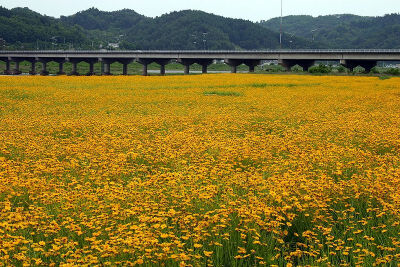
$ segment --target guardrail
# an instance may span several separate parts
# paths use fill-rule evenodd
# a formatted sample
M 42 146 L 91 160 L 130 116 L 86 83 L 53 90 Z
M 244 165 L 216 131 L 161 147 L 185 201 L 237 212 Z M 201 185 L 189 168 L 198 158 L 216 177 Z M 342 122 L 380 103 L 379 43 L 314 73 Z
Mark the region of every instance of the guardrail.
M 340 53 L 361 53 L 365 54 L 374 53 L 380 53 L 384 54 L 391 53 L 400 53 L 400 49 L 297 49 L 295 50 L 284 49 L 280 50 L 116 50 L 113 51 L 105 50 L 39 50 L 11 51 L 5 51 L 7 50 L 0 51 L 0 55 L 9 54 L 112 54 L 180 54 L 278 54 L 282 53 L 289 54 L 296 54 L 303 53 L 307 54 Z

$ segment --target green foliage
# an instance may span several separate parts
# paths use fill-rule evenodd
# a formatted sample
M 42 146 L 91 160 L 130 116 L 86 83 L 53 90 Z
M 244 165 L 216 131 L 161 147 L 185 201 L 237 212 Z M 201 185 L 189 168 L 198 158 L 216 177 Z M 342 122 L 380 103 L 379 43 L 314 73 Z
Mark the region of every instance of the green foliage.
M 332 70 L 333 69 L 329 66 L 324 65 L 320 64 L 321 65 L 315 66 L 310 67 L 308 71 L 311 73 L 318 74 L 330 73 Z
M 345 73 L 347 70 L 344 66 L 340 65 L 337 69 L 338 73 Z
M 127 9 L 111 12 L 106 12 L 93 8 L 83 11 L 71 16 L 63 16 L 59 19 L 43 16 L 28 9 L 9 9 L 1 8 L 0 13 L 0 28 L 1 36 L 7 43 L 9 49 L 35 49 L 38 45 L 39 49 L 65 49 L 70 47 L 84 49 L 96 49 L 100 47 L 106 48 L 109 43 L 118 43 L 121 49 L 133 50 L 137 49 L 144 50 L 159 49 L 184 50 L 195 49 L 199 50 L 206 49 L 212 50 L 235 49 L 274 49 L 279 48 L 279 34 L 256 23 L 244 20 L 227 18 L 199 11 L 188 10 L 166 14 L 155 18 L 149 18 Z M 291 48 L 316 48 L 315 44 L 300 38 L 284 36 L 283 40 L 284 48 L 291 44 Z
M 109 43 L 118 43 L 121 49 L 131 50 L 172 49 L 182 50 L 197 49 L 221 50 L 246 49 L 275 49 L 280 47 L 279 40 L 279 32 L 280 22 L 277 18 L 259 23 L 238 19 L 227 18 L 199 11 L 188 10 L 170 13 L 154 18 L 149 18 L 127 9 L 110 12 L 106 12 L 93 8 L 83 11 L 71 16 L 62 16 L 58 19 L 42 15 L 26 8 L 7 9 L 0 6 L 0 37 L 5 41 L 6 49 L 66 49 L 70 48 L 81 49 L 97 49 L 101 47 L 106 48 Z M 285 31 L 282 41 L 282 48 L 400 48 L 400 14 L 392 14 L 381 17 L 363 17 L 352 15 L 338 15 L 314 17 L 308 16 L 291 16 L 285 17 L 283 26 Z M 4 44 L 0 43 L 2 50 Z
M 373 67 L 371 70 L 371 73 L 375 74 L 379 74 L 380 72 L 378 68 L 377 67 Z
M 275 65 L 271 64 L 271 65 L 264 66 L 263 69 L 268 72 L 284 72 L 286 71 L 284 67 L 280 65 Z
M 390 69 L 385 69 L 384 72 L 385 74 L 394 75 L 400 75 L 400 69 L 396 68 L 388 68 Z
M 217 96 L 242 96 L 243 94 L 238 92 L 228 91 L 207 91 L 203 92 L 203 95 L 208 96 L 216 95 Z
M 3 38 L 7 44 L 11 44 L 13 49 L 34 49 L 37 45 L 41 49 L 51 48 L 52 43 L 64 44 L 64 38 L 67 43 L 77 43 L 84 42 L 85 36 L 83 29 L 78 26 L 66 26 L 58 20 L 54 18 L 41 15 L 26 8 L 17 8 L 9 10 L 0 6 L 0 28 L 1 38 Z
M 79 12 L 71 16 L 61 16 L 61 21 L 72 26 L 75 25 L 79 25 L 84 28 L 88 30 L 103 30 L 124 29 L 128 29 L 134 26 L 138 23 L 142 21 L 152 20 L 131 10 L 125 9 L 119 11 L 107 12 L 101 11 L 95 8 L 91 8 L 87 10 Z
M 296 65 L 292 67 L 291 70 L 293 72 L 298 72 L 307 71 L 302 69 L 304 68 L 300 67 L 302 66 L 297 65 Z
M 239 19 L 232 19 L 214 15 L 199 11 L 186 10 L 163 15 L 152 20 L 144 20 L 128 30 L 126 35 L 128 41 L 137 44 L 140 49 L 209 49 L 213 50 L 224 49 L 254 49 L 279 48 L 279 34 L 251 22 Z M 294 44 L 298 47 L 312 47 L 311 43 L 298 38 L 294 38 Z
M 392 14 L 381 17 L 364 17 L 346 14 L 334 15 L 314 17 L 310 16 L 288 16 L 283 18 L 283 28 L 285 32 L 316 42 L 328 48 L 356 49 L 381 48 L 400 48 L 400 14 Z M 260 24 L 267 28 L 275 31 L 279 31 L 280 25 L 280 18 L 276 18 L 266 21 L 261 21 Z

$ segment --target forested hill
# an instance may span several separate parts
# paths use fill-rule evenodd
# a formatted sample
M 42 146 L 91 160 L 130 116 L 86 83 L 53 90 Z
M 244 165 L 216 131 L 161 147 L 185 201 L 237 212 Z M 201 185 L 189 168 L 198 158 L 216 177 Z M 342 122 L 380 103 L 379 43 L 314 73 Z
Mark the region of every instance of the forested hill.
M 392 14 L 381 17 L 364 17 L 346 14 L 340 15 L 335 15 L 314 17 L 310 16 L 288 16 L 283 18 L 283 30 L 288 33 L 311 41 L 314 40 L 323 44 L 328 48 L 400 48 L 400 14 Z M 270 20 L 260 22 L 260 24 L 267 28 L 275 31 L 279 31 L 280 25 L 280 18 L 275 18 Z
M 154 49 L 211 49 L 215 50 L 230 49 L 279 49 L 279 37 L 280 19 L 276 18 L 258 23 L 239 19 L 227 18 L 199 11 L 189 10 L 169 13 L 155 18 L 147 17 L 128 9 L 111 12 L 107 12 L 92 8 L 70 16 L 63 16 L 59 19 L 42 15 L 27 8 L 8 9 L 0 7 L 0 49 L 97 49 L 101 48 L 149 50 Z M 381 17 L 365 17 L 345 14 L 318 17 L 306 16 L 288 16 L 283 19 L 283 48 L 400 48 L 400 14 L 394 14 Z
M 214 15 L 199 11 L 189 11 L 175 12 L 158 17 L 150 22 L 146 21 L 137 26 L 130 29 L 127 34 L 128 41 L 136 44 L 140 47 L 148 47 L 151 49 L 160 48 L 165 49 L 169 48 L 176 49 L 257 49 L 279 48 L 279 34 L 273 31 L 264 28 L 252 22 L 238 19 L 232 19 Z M 313 43 L 294 37 L 290 40 L 284 38 L 284 45 L 288 46 L 291 40 L 293 48 L 313 47 Z
M 152 49 L 274 49 L 279 48 L 279 34 L 256 23 L 244 20 L 227 18 L 199 11 L 193 11 L 189 10 L 169 13 L 155 18 L 149 18 L 127 9 L 113 12 L 106 12 L 93 8 L 68 17 L 63 16 L 59 19 L 43 16 L 26 8 L 8 9 L 0 8 L 0 38 L 5 40 L 6 48 L 13 49 L 41 49 L 58 48 L 97 49 L 101 47 L 105 48 L 110 44 L 119 44 L 120 49 L 139 49 L 143 50 Z M 317 44 L 299 38 L 287 36 L 283 41 L 283 47 L 300 48 L 310 48 L 317 47 Z
M 19 49 L 31 49 L 39 46 L 43 47 L 46 43 L 50 45 L 55 42 L 58 38 L 64 42 L 64 38 L 72 43 L 81 43 L 86 41 L 85 32 L 78 26 L 74 26 L 66 25 L 59 20 L 51 17 L 41 15 L 26 8 L 17 8 L 9 10 L 0 6 L 0 49 L 4 49 L 5 46 L 15 47 Z
M 119 10 L 121 11 L 106 12 L 93 8 L 87 10 L 79 12 L 71 16 L 61 16 L 61 21 L 69 25 L 78 25 L 82 26 L 85 30 L 93 30 L 116 31 L 125 30 L 133 27 L 142 21 L 151 21 L 152 19 L 139 14 L 132 10 L 127 9 Z
M 121 36 L 121 42 L 124 48 L 133 49 L 242 49 L 256 49 L 279 48 L 279 34 L 249 21 L 227 18 L 199 11 L 185 10 L 187 11 L 174 12 L 154 18 L 145 17 L 131 10 L 125 10 L 113 12 L 105 12 L 93 8 L 68 17 L 62 17 L 61 20 L 71 26 L 77 24 L 81 26 L 92 33 L 93 39 L 102 31 L 108 33 L 108 37 L 115 36 Z M 315 45 L 308 41 L 293 37 L 294 38 L 284 40 L 287 45 L 291 44 L 295 47 L 313 47 Z

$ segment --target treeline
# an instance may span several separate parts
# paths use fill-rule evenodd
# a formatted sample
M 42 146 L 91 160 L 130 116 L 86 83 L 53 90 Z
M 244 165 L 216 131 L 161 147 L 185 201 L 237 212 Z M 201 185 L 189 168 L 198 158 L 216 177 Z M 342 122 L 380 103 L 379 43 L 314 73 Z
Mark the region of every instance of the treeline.
M 190 50 L 188 49 L 228 50 L 276 49 L 280 47 L 279 38 L 280 19 L 276 18 L 258 23 L 244 20 L 227 18 L 199 11 L 188 10 L 166 14 L 155 18 L 146 17 L 128 9 L 111 12 L 106 12 L 93 8 L 79 12 L 71 16 L 63 16 L 58 19 L 42 15 L 27 8 L 6 9 L 0 6 L 0 49 L 133 49 L 148 50 L 153 49 Z M 318 17 L 306 16 L 289 16 L 284 18 L 283 23 L 284 30 L 282 48 L 294 49 L 301 48 L 400 48 L 400 14 L 387 15 L 383 17 L 364 17 L 345 14 Z
M 111 37 L 114 36 L 114 40 L 120 41 L 122 48 L 127 49 L 245 49 L 273 49 L 279 47 L 279 34 L 252 22 L 239 19 L 233 19 L 206 13 L 205 12 L 189 10 L 169 13 L 153 19 L 141 15 L 131 10 L 124 10 L 112 12 L 106 12 L 93 8 L 68 17 L 62 17 L 61 20 L 70 25 L 79 25 L 91 33 L 91 37 L 94 38 L 99 35 Z M 310 48 L 317 46 L 300 38 L 292 37 L 284 39 L 284 45 L 302 48 Z
M 155 18 L 149 18 L 127 9 L 113 12 L 106 12 L 93 8 L 68 17 L 63 16 L 59 19 L 43 16 L 26 8 L 18 8 L 9 10 L 1 7 L 0 20 L 0 36 L 8 49 L 66 49 L 70 48 L 81 49 L 94 49 L 116 47 L 120 49 L 180 49 L 184 50 L 191 49 L 225 50 L 240 49 L 274 49 L 279 48 L 279 33 L 268 29 L 256 23 L 239 19 L 232 19 L 203 12 L 190 10 L 169 13 Z M 300 48 L 310 48 L 319 47 L 315 43 L 293 36 L 287 36 L 283 41 L 283 47 Z
M 4 50 L 6 46 L 8 47 L 22 49 L 33 49 L 39 46 L 42 48 L 46 45 L 50 47 L 52 44 L 68 42 L 71 43 L 83 43 L 86 39 L 83 29 L 79 26 L 66 25 L 59 20 L 51 17 L 41 15 L 26 8 L 17 8 L 9 10 L 0 6 L 0 44 Z
M 335 15 L 314 17 L 310 16 L 289 16 L 283 18 L 283 28 L 286 33 L 301 37 L 311 41 L 318 42 L 327 48 L 348 49 L 373 49 L 377 48 L 386 49 L 400 48 L 400 14 L 392 14 L 381 17 L 364 17 L 346 14 L 341 15 Z M 260 25 L 272 30 L 279 30 L 280 26 L 280 19 L 275 18 L 270 20 L 260 22 Z

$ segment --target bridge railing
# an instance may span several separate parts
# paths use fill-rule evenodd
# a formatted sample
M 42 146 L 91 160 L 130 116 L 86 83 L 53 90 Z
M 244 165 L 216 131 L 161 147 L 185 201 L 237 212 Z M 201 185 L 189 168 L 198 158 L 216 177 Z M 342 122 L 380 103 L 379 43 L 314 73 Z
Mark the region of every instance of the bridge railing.
M 287 54 L 308 53 L 312 54 L 333 53 L 361 53 L 365 54 L 372 53 L 380 53 L 384 54 L 391 53 L 400 53 L 400 49 L 285 49 L 275 50 L 269 49 L 271 50 L 115 50 L 111 51 L 107 50 L 42 50 L 10 51 L 4 50 L 0 51 L 0 55 L 13 54 L 278 54 L 283 53 Z

